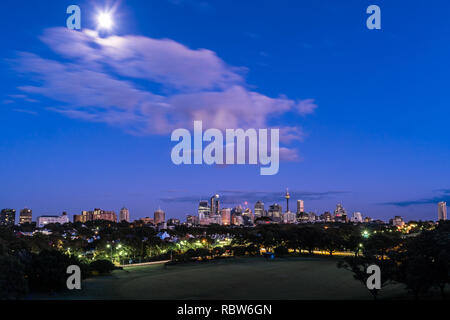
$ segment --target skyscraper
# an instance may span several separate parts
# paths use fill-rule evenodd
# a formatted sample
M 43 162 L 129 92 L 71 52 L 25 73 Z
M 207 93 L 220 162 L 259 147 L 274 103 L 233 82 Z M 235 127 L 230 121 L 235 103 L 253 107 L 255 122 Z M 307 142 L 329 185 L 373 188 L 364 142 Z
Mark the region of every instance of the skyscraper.
M 336 210 L 334 212 L 334 216 L 336 217 L 340 217 L 346 215 L 346 211 L 342 204 L 340 203 L 339 202 L 336 206 Z
M 220 195 L 216 194 L 215 195 L 211 197 L 210 202 L 210 215 L 219 215 L 220 204 L 219 201 L 219 196 Z
M 352 222 L 361 223 L 363 222 L 363 220 L 361 212 L 353 212 L 351 220 Z
M 220 210 L 221 216 L 221 221 L 222 225 L 230 225 L 231 223 L 231 210 L 228 208 L 224 208 Z
M 246 208 L 242 214 L 243 220 L 245 225 L 253 225 L 254 221 L 254 216 L 250 208 Z
M 302 200 L 297 200 L 297 214 L 299 214 L 303 212 L 305 212 L 304 209 L 304 201 Z
M 274 204 L 270 206 L 268 211 L 268 215 L 272 220 L 277 222 L 281 222 L 282 210 L 282 209 L 281 205 L 277 204 Z
M 254 212 L 255 218 L 266 216 L 265 215 L 264 203 L 261 201 L 257 201 L 254 208 Z
M 16 210 L 14 209 L 2 209 L 0 213 L 0 225 L 5 225 L 13 226 L 15 223 L 15 218 Z
M 32 210 L 27 208 L 25 208 L 20 211 L 19 222 L 20 225 L 27 223 L 32 223 Z
M 447 220 L 447 207 L 446 202 L 439 202 L 438 205 L 438 220 Z
M 210 208 L 208 204 L 208 201 L 203 201 L 203 200 L 199 202 L 198 211 L 198 218 L 200 219 L 204 219 L 208 217 L 209 217 L 210 213 Z
M 129 211 L 130 210 L 124 207 L 120 210 L 119 217 L 119 222 L 126 221 L 126 222 L 130 222 Z
M 157 225 L 165 222 L 165 212 L 159 208 L 159 209 L 154 212 L 154 224 Z

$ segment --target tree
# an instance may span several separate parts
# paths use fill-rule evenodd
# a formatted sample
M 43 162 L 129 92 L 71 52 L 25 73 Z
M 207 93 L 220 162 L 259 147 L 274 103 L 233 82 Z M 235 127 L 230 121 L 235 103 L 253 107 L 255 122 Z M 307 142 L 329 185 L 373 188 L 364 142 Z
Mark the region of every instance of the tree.
M 288 253 L 288 249 L 284 246 L 280 246 L 276 247 L 274 251 L 275 255 L 279 257 L 283 257 L 287 255 Z
M 341 246 L 342 244 L 342 240 L 340 236 L 339 231 L 337 228 L 332 227 L 327 229 L 326 229 L 324 233 L 321 241 L 322 245 L 322 247 L 328 251 L 330 255 L 332 255 L 334 251 L 338 250 Z
M 425 294 L 433 287 L 439 287 L 441 294 L 444 298 L 445 285 L 449 282 L 449 265 L 450 233 L 444 228 L 437 228 L 436 230 L 423 232 L 419 235 L 406 240 L 399 250 L 389 254 L 389 257 L 397 263 L 398 267 L 396 277 L 396 281 L 405 284 L 408 291 L 412 293 L 416 299 Z
M 320 246 L 320 240 L 322 236 L 323 232 L 322 228 L 321 228 L 314 226 L 306 226 L 308 227 L 303 227 L 298 230 L 299 241 L 303 249 L 308 250 L 309 254 L 313 254 L 314 249 Z
M 364 255 L 377 255 L 382 258 L 383 261 L 387 254 L 387 253 L 392 250 L 396 247 L 401 243 L 401 239 L 399 233 L 373 233 L 363 242 L 364 246 Z
M 25 269 L 23 264 L 14 256 L 5 255 L 0 257 L 0 300 L 14 300 L 19 299 L 25 296 L 28 291 L 28 286 L 27 281 L 25 277 Z
M 82 277 L 87 276 L 83 271 L 86 268 L 81 268 L 83 264 L 75 257 L 66 255 L 58 251 L 54 250 L 51 251 L 45 250 L 32 257 L 31 268 L 27 269 L 27 276 L 29 280 L 29 285 L 31 290 L 47 292 L 59 291 L 66 288 L 66 284 L 67 276 L 66 272 L 69 265 L 78 265 L 82 271 Z
M 100 274 L 108 274 L 112 272 L 115 268 L 114 264 L 111 261 L 107 260 L 96 260 L 90 263 L 90 269 L 99 273 Z
M 354 256 L 352 257 L 346 257 L 342 260 L 337 263 L 338 268 L 343 268 L 348 270 L 352 272 L 355 279 L 359 281 L 367 288 L 367 281 L 371 274 L 367 273 L 368 266 L 375 265 L 380 266 L 381 276 L 380 280 L 381 284 L 381 288 L 385 287 L 389 283 L 392 281 L 395 268 L 393 261 L 389 261 L 389 263 L 385 263 L 381 265 L 379 259 L 374 256 Z M 374 288 L 372 289 L 368 289 L 372 295 L 375 301 L 378 295 L 379 289 Z

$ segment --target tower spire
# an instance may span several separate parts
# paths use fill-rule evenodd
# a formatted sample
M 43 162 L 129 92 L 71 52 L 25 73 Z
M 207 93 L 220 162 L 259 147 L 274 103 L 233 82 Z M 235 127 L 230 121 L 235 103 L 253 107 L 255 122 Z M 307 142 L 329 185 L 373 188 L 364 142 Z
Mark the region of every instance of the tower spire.
M 289 212 L 289 203 L 290 195 L 287 187 L 286 190 L 286 195 L 285 195 L 287 207 L 286 208 L 286 212 Z

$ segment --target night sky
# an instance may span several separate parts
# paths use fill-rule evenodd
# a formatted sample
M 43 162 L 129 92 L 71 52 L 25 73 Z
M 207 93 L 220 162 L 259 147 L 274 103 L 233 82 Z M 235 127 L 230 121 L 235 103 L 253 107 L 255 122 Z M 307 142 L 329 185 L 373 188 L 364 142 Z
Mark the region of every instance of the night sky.
M 450 201 L 449 59 L 450 49 L 449 1 L 401 1 L 278 1 L 134 0 L 118 2 L 103 1 L 0 1 L 1 40 L 0 107 L 0 208 L 31 207 L 34 216 L 67 212 L 72 215 L 95 208 L 118 211 L 123 205 L 129 208 L 132 219 L 151 215 L 159 207 L 166 211 L 166 217 L 185 219 L 186 214 L 196 214 L 197 202 L 219 192 L 226 207 L 247 203 L 252 207 L 259 198 L 268 205 L 277 202 L 285 204 L 283 193 L 289 187 L 292 211 L 298 198 L 305 200 L 305 210 L 320 213 L 333 210 L 340 201 L 349 212 L 360 211 L 365 216 L 385 220 L 400 214 L 407 220 L 437 218 L 437 201 Z M 177 128 L 191 129 L 194 120 L 202 120 L 208 128 L 280 128 L 281 161 L 278 175 L 260 176 L 259 165 L 174 165 L 171 160 L 171 132 Z M 82 13 L 82 31 L 69 31 L 66 27 L 66 8 L 72 4 L 80 5 Z M 97 12 L 114 7 L 112 31 L 95 33 Z M 381 7 L 381 30 L 368 30 L 366 9 L 371 3 Z

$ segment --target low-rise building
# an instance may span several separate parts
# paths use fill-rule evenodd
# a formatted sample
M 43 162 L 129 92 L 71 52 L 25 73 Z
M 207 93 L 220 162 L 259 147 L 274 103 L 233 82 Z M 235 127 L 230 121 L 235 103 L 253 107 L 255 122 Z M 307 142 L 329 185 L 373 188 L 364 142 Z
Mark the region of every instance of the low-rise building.
M 57 216 L 49 215 L 41 216 L 37 218 L 37 225 L 40 229 L 41 228 L 49 224 L 57 224 L 55 223 L 62 224 L 69 223 L 69 218 L 67 214 L 67 213 L 64 212 L 61 216 Z

